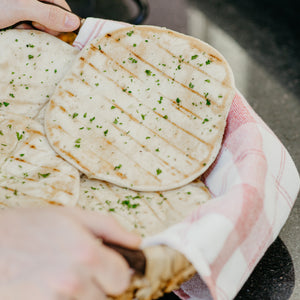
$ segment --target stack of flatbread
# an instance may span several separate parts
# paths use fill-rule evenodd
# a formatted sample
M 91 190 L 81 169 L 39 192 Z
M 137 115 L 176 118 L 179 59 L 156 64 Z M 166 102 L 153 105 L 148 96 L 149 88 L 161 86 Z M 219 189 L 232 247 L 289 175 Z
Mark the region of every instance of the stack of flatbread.
M 232 73 L 226 61 L 215 49 L 196 39 L 162 28 L 147 26 L 133 26 L 114 31 L 92 41 L 79 52 L 67 44 L 47 34 L 34 31 L 12 30 L 0 33 L 0 43 L 5 51 L 0 58 L 0 162 L 0 186 L 3 191 L 0 197 L 2 207 L 42 206 L 51 204 L 76 206 L 86 209 L 112 214 L 124 227 L 145 237 L 156 234 L 181 221 L 212 197 L 199 178 L 212 164 L 220 149 L 228 112 L 234 95 L 234 85 Z M 167 247 L 160 247 L 145 249 L 148 265 L 145 277 L 135 276 L 130 289 L 119 299 L 150 299 L 159 297 L 162 293 L 170 291 L 196 271 L 181 254 Z M 162 268 L 157 268 L 158 261 Z

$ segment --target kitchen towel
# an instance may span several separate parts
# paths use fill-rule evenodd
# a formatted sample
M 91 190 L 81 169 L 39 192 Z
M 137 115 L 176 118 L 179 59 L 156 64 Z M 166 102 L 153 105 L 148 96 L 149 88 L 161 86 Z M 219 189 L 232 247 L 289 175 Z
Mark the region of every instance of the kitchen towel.
M 211 299 L 224 300 L 233 299 L 238 292 L 270 245 L 278 235 L 290 213 L 299 191 L 300 181 L 298 172 L 292 159 L 286 149 L 275 135 L 249 105 L 242 95 L 237 90 L 229 113 L 221 150 L 215 162 L 202 178 L 212 193 L 213 199 L 195 211 L 183 221 L 152 237 L 144 239 L 143 247 L 159 244 L 165 244 L 181 252 L 187 257 L 199 273 L 189 281 L 183 284 L 176 294 L 183 299 Z M 125 23 L 87 17 L 73 45 L 81 50 L 91 40 L 110 31 L 126 26 L 132 26 Z

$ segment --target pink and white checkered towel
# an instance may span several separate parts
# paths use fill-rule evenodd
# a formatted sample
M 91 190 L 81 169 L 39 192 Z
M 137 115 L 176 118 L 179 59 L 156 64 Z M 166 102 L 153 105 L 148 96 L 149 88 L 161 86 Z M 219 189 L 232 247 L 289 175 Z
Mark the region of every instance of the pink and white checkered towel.
M 274 134 L 252 109 L 242 95 L 237 91 L 230 110 L 226 129 L 221 150 L 215 162 L 207 172 L 203 178 L 213 195 L 213 199 L 198 209 L 184 221 L 155 236 L 144 240 L 143 247 L 155 244 L 165 244 L 180 251 L 192 262 L 199 274 L 184 284 L 176 293 L 183 299 L 216 299 L 220 300 L 233 299 L 249 276 L 267 249 L 277 236 L 288 217 L 299 191 L 300 181 L 298 172 L 288 152 Z M 123 23 L 99 19 L 88 18 L 81 29 L 73 45 L 80 49 L 91 39 L 115 29 L 130 25 Z

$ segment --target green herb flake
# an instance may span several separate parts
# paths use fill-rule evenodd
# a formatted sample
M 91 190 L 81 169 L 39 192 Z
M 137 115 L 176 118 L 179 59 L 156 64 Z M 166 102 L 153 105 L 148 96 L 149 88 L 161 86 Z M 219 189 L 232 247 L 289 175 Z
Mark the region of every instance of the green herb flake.
M 190 82 L 189 84 L 189 88 L 193 89 L 194 87 L 194 85 Z
M 9 94 L 10 97 L 15 98 L 14 94 L 12 93 Z
M 209 106 L 211 105 L 211 101 L 208 99 L 206 99 L 206 105 Z
M 33 55 L 29 54 L 28 57 L 28 59 L 33 59 L 35 57 Z
M 129 60 L 133 63 L 137 63 L 137 60 L 132 57 L 129 57 L 128 60 Z
M 73 113 L 72 119 L 73 117 L 73 119 L 77 117 L 78 115 L 78 113 Z
M 210 83 L 210 79 L 206 79 L 205 82 Z
M 39 178 L 43 177 L 41 178 L 46 178 L 52 173 L 48 173 L 42 174 L 42 173 L 38 173 Z
M 18 132 L 16 132 L 16 135 L 19 142 L 23 137 L 23 134 L 21 134 Z
M 122 164 L 118 164 L 120 165 L 114 167 L 114 170 L 117 170 L 121 168 L 122 166 Z
M 156 168 L 156 174 L 159 175 L 162 173 L 162 170 L 158 168 L 157 170 Z
M 168 119 L 168 115 L 164 115 L 163 117 L 164 119 Z
M 181 100 L 178 98 L 177 97 L 176 101 L 178 105 L 180 104 Z
M 108 130 L 108 129 L 104 131 L 104 136 L 107 136 Z
M 116 107 L 115 106 L 111 106 L 111 109 L 115 109 Z
M 145 73 L 148 75 L 146 76 L 151 76 L 152 72 L 152 71 L 147 69 L 146 71 L 145 69 Z
M 198 55 L 193 55 L 192 57 L 191 55 L 191 60 L 196 60 L 194 59 L 198 58 Z
M 132 30 L 126 33 L 128 37 L 129 36 L 133 36 L 131 35 L 135 32 Z
M 208 59 L 205 63 L 206 63 L 206 65 L 212 64 L 211 63 L 212 61 Z

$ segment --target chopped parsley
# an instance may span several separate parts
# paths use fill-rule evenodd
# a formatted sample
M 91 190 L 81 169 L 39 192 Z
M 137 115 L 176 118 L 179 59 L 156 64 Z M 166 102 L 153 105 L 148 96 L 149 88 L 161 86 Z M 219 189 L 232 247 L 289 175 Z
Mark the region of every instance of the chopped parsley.
M 16 135 L 19 142 L 23 137 L 23 134 L 21 134 L 18 132 L 16 132 Z
M 126 33 L 128 36 L 133 36 L 131 35 L 135 32 L 132 30 Z
M 193 55 L 192 57 L 191 55 L 191 60 L 196 60 L 194 59 L 198 58 L 198 55 Z
M 44 177 L 42 178 L 46 178 L 52 173 L 46 173 L 44 174 L 38 173 L 39 178 Z
M 157 170 L 156 168 L 156 174 L 159 175 L 162 173 L 162 170 L 158 168 Z
M 117 170 L 121 168 L 122 166 L 122 164 L 118 164 L 120 165 L 114 167 L 114 170 Z

